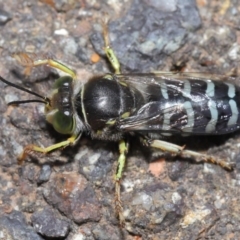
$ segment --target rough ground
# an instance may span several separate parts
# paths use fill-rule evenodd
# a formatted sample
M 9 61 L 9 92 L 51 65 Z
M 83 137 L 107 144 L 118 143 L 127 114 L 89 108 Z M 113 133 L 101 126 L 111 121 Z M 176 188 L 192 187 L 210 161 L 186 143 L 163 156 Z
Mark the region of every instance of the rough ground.
M 0 82 L 0 166 L 0 239 L 7 239 L 133 239 L 232 239 L 240 239 L 240 202 L 239 185 L 240 173 L 240 133 L 219 137 L 198 137 L 181 140 L 188 148 L 209 153 L 236 163 L 234 170 L 230 172 L 211 164 L 197 164 L 192 160 L 164 157 L 152 162 L 153 157 L 133 139 L 122 185 L 122 199 L 127 222 L 125 230 L 119 227 L 114 210 L 114 175 L 118 153 L 117 144 L 91 140 L 88 136 L 84 136 L 75 147 L 55 152 L 47 156 L 28 159 L 21 167 L 17 163 L 17 157 L 26 145 L 32 143 L 47 146 L 64 139 L 45 123 L 42 104 L 29 104 L 18 107 L 6 106 L 9 101 L 29 98 L 28 94 L 19 91 Z M 179 70 L 194 72 L 207 72 L 225 75 L 238 71 L 238 63 L 240 59 L 239 33 L 240 15 L 240 0 L 208 1 L 200 0 L 196 3 L 192 0 L 185 1 L 125 0 L 114 1 L 74 0 L 48 0 L 36 1 L 12 0 L 6 1 L 0 0 L 0 75 L 13 82 L 29 88 L 44 95 L 49 90 L 57 73 L 45 67 L 34 69 L 29 76 L 24 75 L 24 70 L 11 55 L 18 52 L 30 52 L 34 57 L 43 56 L 52 56 L 76 70 L 79 80 L 85 82 L 90 76 L 112 71 L 104 56 L 101 29 L 102 18 L 106 12 L 111 19 L 109 25 L 111 43 L 122 65 L 122 72 L 139 72 Z M 240 85 L 239 78 L 235 83 Z

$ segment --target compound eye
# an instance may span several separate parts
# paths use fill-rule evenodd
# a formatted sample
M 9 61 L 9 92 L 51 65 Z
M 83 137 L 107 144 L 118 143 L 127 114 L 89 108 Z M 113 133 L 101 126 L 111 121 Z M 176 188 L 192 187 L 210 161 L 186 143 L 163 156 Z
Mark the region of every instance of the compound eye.
M 60 133 L 63 134 L 71 134 L 73 130 L 74 126 L 74 122 L 73 117 L 70 113 L 69 111 L 63 111 L 65 112 L 58 111 L 54 114 L 52 124 L 55 130 Z

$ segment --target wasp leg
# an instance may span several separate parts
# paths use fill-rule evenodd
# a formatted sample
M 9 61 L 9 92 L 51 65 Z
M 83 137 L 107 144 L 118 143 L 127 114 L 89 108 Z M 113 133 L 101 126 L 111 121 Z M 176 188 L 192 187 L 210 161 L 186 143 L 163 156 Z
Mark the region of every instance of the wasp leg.
M 231 163 L 229 163 L 222 159 L 219 159 L 209 155 L 203 154 L 194 151 L 188 150 L 184 150 L 185 146 L 183 147 L 164 141 L 158 140 L 145 140 L 145 143 L 149 146 L 155 148 L 161 149 L 163 151 L 168 152 L 172 154 L 179 155 L 185 158 L 193 158 L 198 162 L 205 161 L 203 162 L 213 163 L 219 165 L 224 168 L 230 170 L 232 170 L 233 166 Z
M 70 68 L 54 59 L 50 58 L 34 60 L 26 53 L 19 53 L 12 56 L 19 61 L 22 65 L 26 67 L 27 72 L 31 70 L 31 68 L 36 67 L 42 65 L 47 65 L 53 68 L 58 69 L 68 74 L 74 79 L 76 79 L 76 73 L 71 69 Z
M 116 55 L 114 52 L 114 51 L 110 46 L 109 36 L 107 24 L 108 24 L 108 20 L 106 16 L 105 18 L 105 22 L 104 20 L 102 24 L 103 30 L 103 34 L 105 45 L 104 50 L 107 57 L 110 63 L 115 71 L 115 74 L 120 74 L 120 64 Z
M 120 193 L 120 185 L 124 169 L 126 161 L 126 155 L 128 151 L 129 145 L 123 140 L 121 140 L 119 144 L 119 149 L 120 155 L 118 159 L 118 164 L 116 173 L 115 178 L 115 202 L 116 212 L 120 222 L 120 225 L 123 227 L 125 224 L 125 219 L 123 215 L 123 210 Z
M 74 145 L 76 141 L 77 141 L 79 137 L 73 136 L 72 136 L 66 140 L 52 145 L 48 147 L 41 147 L 31 144 L 27 145 L 24 149 L 23 151 L 18 158 L 19 165 L 20 164 L 22 164 L 24 160 L 27 156 L 27 155 L 31 153 L 36 152 L 40 153 L 45 154 L 52 151 L 57 149 L 60 148 L 64 148 L 70 145 Z

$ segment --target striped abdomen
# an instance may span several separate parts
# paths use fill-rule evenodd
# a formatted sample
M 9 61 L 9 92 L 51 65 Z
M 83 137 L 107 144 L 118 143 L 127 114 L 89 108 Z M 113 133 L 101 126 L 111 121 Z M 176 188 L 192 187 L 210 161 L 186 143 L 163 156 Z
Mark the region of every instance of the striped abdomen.
M 200 134 L 223 134 L 234 131 L 240 127 L 240 88 L 230 83 L 205 79 L 186 79 L 182 80 L 164 77 L 153 77 L 155 78 L 145 80 L 146 86 L 137 87 L 141 91 L 145 98 L 145 105 L 140 107 L 135 114 L 129 118 L 122 121 L 119 127 L 123 130 L 134 131 L 140 131 L 144 130 L 154 132 L 158 131 L 162 133 Z M 131 78 L 127 81 L 131 82 Z

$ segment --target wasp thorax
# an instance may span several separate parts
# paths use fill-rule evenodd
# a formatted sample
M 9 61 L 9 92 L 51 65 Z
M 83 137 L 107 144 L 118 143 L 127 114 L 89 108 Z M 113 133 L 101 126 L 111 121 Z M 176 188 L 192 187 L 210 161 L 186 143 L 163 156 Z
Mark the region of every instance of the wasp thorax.
M 69 76 L 65 76 L 56 80 L 52 90 L 49 100 L 50 98 L 50 103 L 45 107 L 46 117 L 47 121 L 53 125 L 54 129 L 58 132 L 62 134 L 71 134 L 73 130 L 74 126 L 73 110 L 72 99 L 72 85 L 73 79 Z

